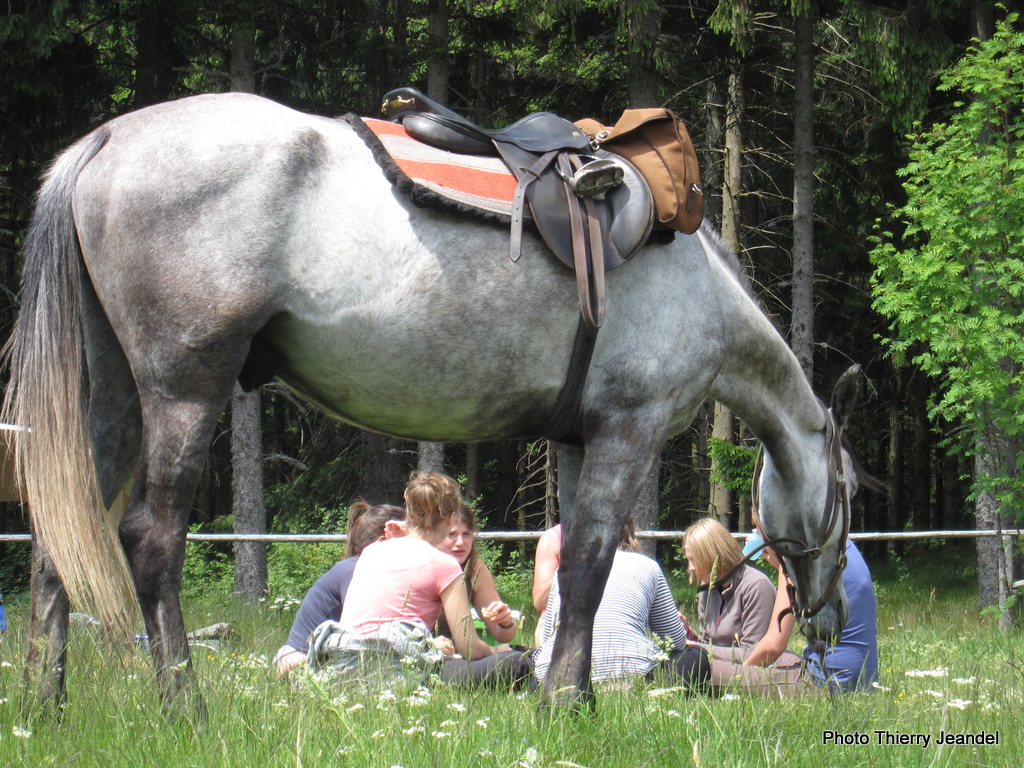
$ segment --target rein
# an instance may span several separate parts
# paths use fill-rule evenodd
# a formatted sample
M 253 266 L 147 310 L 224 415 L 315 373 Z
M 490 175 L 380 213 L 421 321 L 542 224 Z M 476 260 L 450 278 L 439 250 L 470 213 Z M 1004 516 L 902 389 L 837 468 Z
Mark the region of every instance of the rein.
M 803 540 L 787 537 L 779 537 L 767 541 L 751 554 L 748 559 L 765 547 L 771 546 L 780 557 L 795 560 L 802 558 L 814 560 L 821 556 L 822 548 L 840 523 L 841 529 L 837 561 L 827 588 L 813 605 L 800 610 L 792 582 L 788 587 L 795 615 L 804 620 L 811 618 L 821 611 L 838 586 L 847 563 L 846 548 L 850 525 L 850 508 L 842 461 L 840 431 L 837 427 L 835 418 L 830 408 L 826 413 L 826 441 L 828 450 L 827 484 L 826 499 L 821 524 L 812 546 Z M 759 513 L 759 483 L 763 469 L 764 449 L 761 445 L 756 459 L 753 477 L 751 500 L 755 513 Z M 788 578 L 785 559 L 782 559 L 783 568 Z

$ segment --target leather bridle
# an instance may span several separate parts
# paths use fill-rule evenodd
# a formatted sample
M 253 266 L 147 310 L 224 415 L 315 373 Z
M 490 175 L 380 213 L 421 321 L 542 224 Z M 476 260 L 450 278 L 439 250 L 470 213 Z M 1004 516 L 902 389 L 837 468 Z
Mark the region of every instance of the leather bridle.
M 765 541 L 758 549 L 770 546 L 780 557 L 785 574 L 789 576 L 785 558 L 796 560 L 803 558 L 815 560 L 821 556 L 822 548 L 832 535 L 838 524 L 841 528 L 836 565 L 827 588 L 813 605 L 800 609 L 791 579 L 788 587 L 794 614 L 798 619 L 807 620 L 821 611 L 838 586 L 847 563 L 846 547 L 850 526 L 850 507 L 843 465 L 841 432 L 830 408 L 826 413 L 826 448 L 828 452 L 827 483 L 826 498 L 822 518 L 812 545 L 802 540 L 786 537 L 780 537 Z M 755 515 L 760 511 L 759 486 L 764 460 L 764 449 L 762 445 L 756 458 L 753 476 L 751 500 Z

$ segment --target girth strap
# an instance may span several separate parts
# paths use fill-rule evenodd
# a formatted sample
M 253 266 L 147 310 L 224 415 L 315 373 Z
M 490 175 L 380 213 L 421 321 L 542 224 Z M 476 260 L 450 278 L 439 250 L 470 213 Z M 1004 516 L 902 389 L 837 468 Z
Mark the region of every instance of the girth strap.
M 582 434 L 583 426 L 579 419 L 579 410 L 584 386 L 596 344 L 598 329 L 587 322 L 581 314 L 579 321 L 565 381 L 547 425 L 541 433 L 554 442 L 582 445 Z

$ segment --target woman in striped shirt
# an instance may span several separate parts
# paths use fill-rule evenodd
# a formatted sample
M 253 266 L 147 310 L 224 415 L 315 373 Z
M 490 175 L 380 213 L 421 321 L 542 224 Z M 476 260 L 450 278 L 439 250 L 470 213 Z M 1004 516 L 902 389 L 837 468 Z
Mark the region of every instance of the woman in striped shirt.
M 702 682 L 708 679 L 707 655 L 695 647 L 691 651 L 686 644 L 687 636 L 663 571 L 656 561 L 638 552 L 631 517 L 624 527 L 594 623 L 591 679 L 596 682 L 651 677 L 661 665 L 668 673 L 688 681 Z M 558 627 L 560 595 L 557 575 L 553 582 L 542 627 L 542 645 L 535 659 L 535 675 L 543 682 L 549 668 Z M 650 634 L 670 640 L 673 648 L 667 661 Z

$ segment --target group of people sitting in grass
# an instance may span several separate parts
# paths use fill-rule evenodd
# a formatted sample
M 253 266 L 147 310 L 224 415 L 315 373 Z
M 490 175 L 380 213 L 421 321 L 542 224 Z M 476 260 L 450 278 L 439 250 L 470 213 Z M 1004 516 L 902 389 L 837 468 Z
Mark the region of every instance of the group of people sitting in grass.
M 557 571 L 561 548 L 561 525 L 548 530 L 538 542 L 533 597 L 541 616 L 532 648 L 509 644 L 523 637 L 514 612 L 499 596 L 491 570 L 475 553 L 476 520 L 453 479 L 436 472 L 415 472 L 404 491 L 405 508 L 356 502 L 351 508 L 345 557 L 311 587 L 296 615 L 288 640 L 274 659 L 279 678 L 308 661 L 315 667 L 327 664 L 343 670 L 357 670 L 370 656 L 411 659 L 417 668 L 428 668 L 449 683 L 534 687 L 545 680 L 557 636 L 560 599 Z M 592 681 L 612 684 L 664 674 L 665 678 L 693 691 L 732 691 L 780 697 L 831 690 L 868 690 L 877 679 L 876 599 L 867 565 L 852 541 L 846 542 L 847 566 L 842 577 L 851 610 L 841 641 L 830 647 L 808 647 L 801 656 L 788 650 L 795 621 L 782 565 L 771 548 L 763 548 L 764 557 L 778 572 L 778 589 L 763 572 L 750 565 L 743 548 L 721 523 L 705 517 L 686 530 L 682 547 L 691 580 L 700 590 L 695 628 L 677 608 L 664 573 L 656 561 L 638 552 L 631 519 L 625 525 L 594 624 Z M 474 625 L 474 612 L 495 644 L 482 641 Z M 756 526 L 746 550 L 759 550 L 763 544 Z

